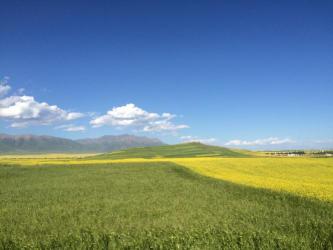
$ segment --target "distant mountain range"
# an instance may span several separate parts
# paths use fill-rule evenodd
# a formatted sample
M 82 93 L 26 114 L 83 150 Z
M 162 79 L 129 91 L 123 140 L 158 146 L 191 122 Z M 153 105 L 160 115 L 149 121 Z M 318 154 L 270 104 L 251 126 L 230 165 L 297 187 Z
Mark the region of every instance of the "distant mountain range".
M 157 146 L 164 145 L 164 143 L 158 139 L 140 136 L 128 135 L 108 135 L 97 138 L 91 138 L 76 140 L 50 136 L 26 135 L 14 135 L 0 134 L 0 153 L 63 153 L 86 152 L 108 152 L 135 147 Z

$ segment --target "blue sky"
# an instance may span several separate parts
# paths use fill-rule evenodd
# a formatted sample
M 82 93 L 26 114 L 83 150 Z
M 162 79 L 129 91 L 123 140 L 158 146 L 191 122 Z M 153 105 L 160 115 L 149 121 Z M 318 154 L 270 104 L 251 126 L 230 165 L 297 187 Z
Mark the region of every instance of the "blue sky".
M 94 137 L 106 134 L 118 134 L 127 133 L 157 137 L 171 143 L 195 140 L 222 145 L 253 148 L 311 148 L 333 147 L 333 1 L 94 1 L 26 1 L 8 1 L 3 3 L 0 26 L 0 77 L 2 82 L 0 88 L 0 132 L 12 134 L 46 134 L 71 138 Z

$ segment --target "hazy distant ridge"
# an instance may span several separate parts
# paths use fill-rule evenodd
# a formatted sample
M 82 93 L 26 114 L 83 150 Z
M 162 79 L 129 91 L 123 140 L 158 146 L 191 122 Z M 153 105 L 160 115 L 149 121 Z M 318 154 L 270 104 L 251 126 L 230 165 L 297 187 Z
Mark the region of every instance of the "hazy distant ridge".
M 155 146 L 163 145 L 164 143 L 157 139 L 148 137 L 129 135 L 121 135 L 113 136 L 109 135 L 96 138 L 74 140 L 57 137 L 49 136 L 25 135 L 14 135 L 0 134 L 0 153 L 17 153 L 58 152 L 107 152 L 134 147 Z

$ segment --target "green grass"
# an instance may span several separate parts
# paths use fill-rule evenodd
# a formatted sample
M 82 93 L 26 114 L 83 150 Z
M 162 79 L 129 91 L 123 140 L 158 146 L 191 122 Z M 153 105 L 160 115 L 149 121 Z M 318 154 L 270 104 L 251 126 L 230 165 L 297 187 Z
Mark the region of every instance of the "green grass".
M 189 143 L 173 145 L 157 146 L 152 147 L 132 148 L 128 149 L 100 155 L 93 157 L 96 159 L 118 159 L 141 158 L 161 158 L 184 157 L 213 157 L 248 157 L 249 155 L 239 150 L 237 151 L 222 147 L 205 145 L 200 143 L 194 143 Z
M 17 166 L 0 166 L 0 249 L 116 249 L 257 249 L 333 249 L 333 203 L 312 200 L 284 193 L 246 187 L 202 176 L 172 163 L 153 162 L 151 163 L 117 163 L 102 165 L 21 167 Z

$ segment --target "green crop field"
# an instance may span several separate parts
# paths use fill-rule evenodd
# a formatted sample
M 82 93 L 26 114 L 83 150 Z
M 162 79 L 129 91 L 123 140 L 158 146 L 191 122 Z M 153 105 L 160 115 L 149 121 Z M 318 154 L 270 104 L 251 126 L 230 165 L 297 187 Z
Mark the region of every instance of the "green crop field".
M 164 146 L 153 149 L 145 148 L 132 149 L 115 153 L 84 157 L 80 155 L 50 157 L 43 155 L 10 157 L 2 156 L 0 162 L 0 249 L 333 249 L 333 203 L 332 199 L 333 173 L 333 162 L 331 158 L 324 159 L 302 158 L 295 159 L 283 158 L 263 158 L 251 152 L 237 151 L 214 147 L 206 147 L 200 144 L 186 144 L 179 146 Z M 306 184 L 312 185 L 314 191 L 310 192 Z
M 248 151 L 237 151 L 226 148 L 214 146 L 210 146 L 199 143 L 187 143 L 183 144 L 168 146 L 170 145 L 162 146 L 147 147 L 137 148 L 131 148 L 126 150 L 118 151 L 107 154 L 99 155 L 92 158 L 103 159 L 117 159 L 140 158 L 159 158 L 161 157 L 166 158 L 189 157 L 210 157 L 214 156 L 225 157 L 248 157 L 251 155 L 246 153 Z

